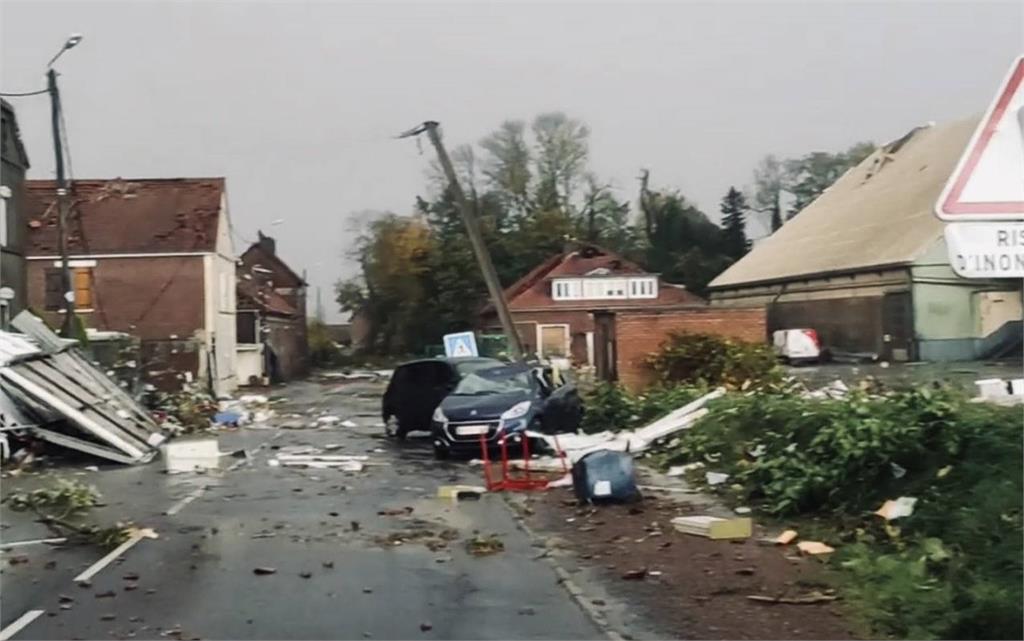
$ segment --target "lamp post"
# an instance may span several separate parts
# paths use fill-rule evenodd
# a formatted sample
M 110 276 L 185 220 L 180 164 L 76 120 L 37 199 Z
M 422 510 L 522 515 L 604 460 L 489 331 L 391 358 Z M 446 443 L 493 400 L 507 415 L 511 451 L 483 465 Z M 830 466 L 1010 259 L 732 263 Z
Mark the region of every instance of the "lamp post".
M 58 213 L 58 241 L 61 263 L 61 287 L 65 313 L 61 330 L 62 337 L 69 338 L 74 332 L 75 303 L 68 254 L 67 239 L 68 197 L 69 197 L 67 180 L 64 169 L 64 160 L 61 139 L 61 105 L 56 72 L 52 67 L 63 53 L 79 44 L 84 36 L 80 34 L 74 34 L 69 37 L 47 65 L 47 78 L 51 107 L 51 119 L 56 166 L 56 173 Z

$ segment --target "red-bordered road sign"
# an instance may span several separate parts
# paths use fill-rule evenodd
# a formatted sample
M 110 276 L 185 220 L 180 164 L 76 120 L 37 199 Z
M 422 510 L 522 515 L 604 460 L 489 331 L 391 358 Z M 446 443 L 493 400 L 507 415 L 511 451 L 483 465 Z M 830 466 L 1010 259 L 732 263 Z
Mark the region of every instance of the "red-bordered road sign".
M 1024 220 L 1024 55 L 1016 59 L 984 117 L 976 130 L 936 204 L 935 211 L 940 219 L 953 221 Z

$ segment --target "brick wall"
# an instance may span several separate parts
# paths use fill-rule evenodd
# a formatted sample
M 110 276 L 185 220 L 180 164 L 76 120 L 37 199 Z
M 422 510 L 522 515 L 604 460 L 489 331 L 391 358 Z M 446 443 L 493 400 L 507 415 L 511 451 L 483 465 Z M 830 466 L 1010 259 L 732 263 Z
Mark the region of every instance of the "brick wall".
M 184 372 L 189 370 L 194 378 L 198 376 L 201 356 L 200 347 L 195 339 L 196 332 L 204 327 L 204 277 L 202 257 L 99 258 L 93 268 L 93 311 L 80 311 L 79 315 L 86 327 L 126 332 L 141 339 L 141 366 L 143 378 L 163 390 L 179 389 L 184 379 Z M 51 327 L 60 328 L 63 316 L 60 312 L 45 311 L 45 270 L 54 268 L 53 260 L 29 260 L 28 265 L 28 299 L 30 307 L 42 316 Z
M 619 380 L 626 388 L 636 391 L 652 382 L 650 373 L 644 362 L 649 355 L 658 351 L 670 332 L 676 331 L 714 334 L 754 342 L 767 342 L 766 313 L 763 307 L 753 308 L 692 308 L 661 312 L 618 312 L 615 317 L 617 349 L 617 368 Z
M 164 340 L 174 335 L 181 339 L 190 338 L 204 326 L 204 278 L 202 256 L 183 257 L 115 258 L 99 258 L 93 268 L 93 310 L 78 312 L 86 326 L 102 330 L 113 330 L 127 332 L 143 339 Z M 52 327 L 60 327 L 62 313 L 45 311 L 45 270 L 54 268 L 53 260 L 30 260 L 28 267 L 28 296 L 30 306 L 44 317 Z

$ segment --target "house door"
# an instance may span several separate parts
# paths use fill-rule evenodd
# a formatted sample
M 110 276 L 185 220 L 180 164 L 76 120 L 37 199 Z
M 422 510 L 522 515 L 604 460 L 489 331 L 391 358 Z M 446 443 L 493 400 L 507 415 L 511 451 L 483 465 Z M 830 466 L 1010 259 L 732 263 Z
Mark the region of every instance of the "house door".
M 555 357 L 564 358 L 569 356 L 569 326 L 564 324 L 556 325 L 538 325 L 538 351 L 541 358 L 550 358 Z
M 594 361 L 597 379 L 607 381 L 617 381 L 617 370 L 616 366 L 617 360 L 615 318 L 614 314 L 597 312 L 594 315 L 595 326 L 594 337 Z
M 913 322 L 911 302 L 911 296 L 909 292 L 885 293 L 882 302 L 882 316 L 883 338 L 882 355 L 885 360 L 894 361 L 906 361 L 915 359 L 913 340 Z

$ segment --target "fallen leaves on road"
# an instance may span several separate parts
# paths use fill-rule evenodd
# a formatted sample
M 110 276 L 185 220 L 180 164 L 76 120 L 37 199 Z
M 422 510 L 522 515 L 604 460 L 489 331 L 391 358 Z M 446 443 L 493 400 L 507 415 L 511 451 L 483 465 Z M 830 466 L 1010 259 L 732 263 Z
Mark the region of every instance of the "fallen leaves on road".
M 474 556 L 485 556 L 504 551 L 504 543 L 495 535 L 485 537 L 478 535 L 466 541 L 466 548 L 467 552 Z

